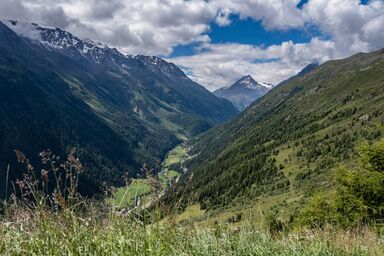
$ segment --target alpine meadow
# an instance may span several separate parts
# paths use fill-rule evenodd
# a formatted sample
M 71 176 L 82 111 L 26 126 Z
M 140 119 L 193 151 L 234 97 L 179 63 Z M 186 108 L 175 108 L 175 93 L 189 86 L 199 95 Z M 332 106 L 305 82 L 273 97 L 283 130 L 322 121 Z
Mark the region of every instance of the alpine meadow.
M 0 185 L 0 255 L 225 255 L 384 255 L 384 0 L 123 0 L 59 1 L 37 0 L 2 0 L 0 4 Z

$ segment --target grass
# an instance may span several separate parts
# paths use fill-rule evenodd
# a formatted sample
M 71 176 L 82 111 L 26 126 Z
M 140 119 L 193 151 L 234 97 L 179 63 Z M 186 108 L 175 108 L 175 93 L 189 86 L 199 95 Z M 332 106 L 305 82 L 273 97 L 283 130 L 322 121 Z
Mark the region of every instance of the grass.
M 112 199 L 112 205 L 117 206 L 120 208 L 123 207 L 133 207 L 134 205 L 136 195 L 141 197 L 143 202 L 145 203 L 145 196 L 149 195 L 151 192 L 151 187 L 149 183 L 149 180 L 145 179 L 136 179 L 134 180 L 133 180 L 131 185 L 127 187 L 119 188 L 116 190 Z
M 167 169 L 165 170 L 159 174 L 159 179 L 161 180 L 163 188 L 167 188 L 169 185 L 169 181 L 181 175 L 177 172 L 173 170 L 169 170 Z
M 168 153 L 167 157 L 164 162 L 164 163 L 165 166 L 169 166 L 173 164 L 180 163 L 182 159 L 186 152 L 186 148 L 184 146 L 180 145 L 178 146 Z
M 261 229 L 264 224 L 263 221 L 268 214 L 275 214 L 279 216 L 279 219 L 285 222 L 289 219 L 291 208 L 298 205 L 302 196 L 299 194 L 294 195 L 291 191 L 286 193 L 272 196 L 263 197 L 246 204 L 209 211 L 201 209 L 199 204 L 192 205 L 188 207 L 181 213 L 174 216 L 175 223 L 189 223 L 193 222 L 196 226 L 203 227 L 208 227 L 216 223 L 225 225 L 230 224 L 229 219 L 239 214 L 242 216 L 242 219 L 230 225 L 232 229 L 247 223 L 252 223 L 256 229 L 257 228 Z
M 204 215 L 205 211 L 201 209 L 199 204 L 198 204 L 187 207 L 186 210 L 184 212 L 178 215 L 176 215 L 175 219 L 176 223 L 179 223 L 183 221 L 192 222 L 193 222 L 194 218 L 200 217 Z
M 245 224 L 234 230 L 225 225 L 215 225 L 210 227 L 200 228 L 192 224 L 184 226 L 156 222 L 156 214 L 149 215 L 152 224 L 148 224 L 131 216 L 120 217 L 99 209 L 91 209 L 85 214 L 79 214 L 69 211 L 58 212 L 40 211 L 32 211 L 17 207 L 11 210 L 0 222 L 0 255 L 7 255 L 167 255 L 309 255 L 383 255 L 383 238 L 368 229 L 361 229 L 357 231 L 346 231 L 330 229 L 324 230 L 302 230 L 289 233 L 272 235 L 267 232 L 256 229 L 250 224 Z
M 119 208 L 130 208 L 134 207 L 135 197 L 140 195 L 141 201 L 142 206 L 149 201 L 151 197 L 155 197 L 157 192 L 153 191 L 151 184 L 151 179 L 134 179 L 130 185 L 126 187 L 117 188 L 110 200 L 111 204 Z M 169 181 L 178 176 L 181 175 L 175 171 L 166 169 L 166 170 L 162 171 L 158 176 L 161 182 L 162 188 L 164 191 L 169 185 Z
M 327 227 L 322 230 L 286 230 L 270 233 L 267 225 L 257 225 L 255 220 L 249 221 L 244 217 L 242 222 L 231 223 L 221 222 L 207 223 L 201 225 L 193 220 L 205 215 L 205 211 L 200 209 L 200 205 L 195 205 L 188 207 L 186 212 L 178 216 L 169 215 L 165 220 L 156 210 L 151 212 L 137 208 L 126 211 L 116 211 L 110 204 L 130 203 L 136 195 L 150 196 L 151 190 L 151 179 L 134 180 L 129 187 L 117 191 L 114 200 L 105 202 L 85 200 L 75 194 L 71 194 L 67 201 L 58 195 L 49 196 L 39 192 L 35 186 L 23 191 L 31 191 L 35 199 L 26 198 L 22 199 L 13 198 L 5 204 L 4 214 L 0 216 L 0 255 L 129 255 L 274 255 L 383 255 L 384 251 L 383 235 L 379 231 L 364 227 L 354 230 L 343 230 Z M 261 223 L 268 223 L 263 220 L 264 216 L 260 215 L 257 219 Z M 78 166 L 75 158 L 71 159 L 74 166 Z M 18 158 L 28 162 L 20 153 Z M 276 198 L 275 203 L 283 198 Z M 169 172 L 170 177 L 176 173 Z M 228 214 L 225 218 L 232 217 Z M 72 184 L 76 188 L 77 184 Z
M 151 184 L 151 178 L 146 179 L 134 179 L 130 185 L 125 187 L 117 188 L 109 202 L 114 206 L 120 208 L 130 208 L 134 207 L 135 197 L 140 195 L 141 201 L 141 205 L 143 205 L 149 201 L 151 197 L 155 198 L 159 192 L 154 191 Z M 159 173 L 158 177 L 160 180 L 163 192 L 169 185 L 169 181 L 181 175 L 175 171 L 166 169 Z
M 131 186 L 125 187 L 117 188 L 113 195 L 112 199 L 110 201 L 112 205 L 121 208 L 131 208 L 134 206 L 135 198 L 136 196 L 140 196 L 143 205 L 153 198 L 157 198 L 159 191 L 153 191 L 151 187 L 151 178 L 143 178 L 141 179 L 134 179 L 130 185 Z M 179 145 L 169 152 L 166 158 L 163 163 L 162 171 L 157 175 L 161 182 L 162 190 L 163 191 L 169 187 L 169 182 L 174 179 L 181 175 L 174 170 L 170 169 L 169 166 L 176 163 L 181 163 L 186 154 L 186 146 L 182 145 Z

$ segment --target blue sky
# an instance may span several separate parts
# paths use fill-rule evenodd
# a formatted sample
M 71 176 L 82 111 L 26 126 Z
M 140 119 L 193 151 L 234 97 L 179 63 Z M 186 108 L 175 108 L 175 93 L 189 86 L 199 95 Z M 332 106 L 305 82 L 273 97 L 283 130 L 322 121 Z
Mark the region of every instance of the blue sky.
M 268 47 L 269 46 L 283 43 L 290 40 L 296 43 L 307 43 L 314 37 L 320 37 L 324 39 L 328 39 L 330 37 L 323 33 L 315 26 L 309 26 L 284 30 L 266 30 L 260 20 L 254 20 L 251 18 L 242 19 L 237 15 L 231 15 L 232 23 L 228 26 L 220 26 L 214 22 L 210 22 L 210 30 L 207 34 L 211 39 L 211 43 L 235 43 L 248 44 Z M 195 49 L 197 45 L 196 43 L 185 45 L 180 45 L 173 48 L 173 52 L 167 57 L 172 57 L 192 55 L 196 53 Z M 302 0 L 297 4 L 297 8 L 301 9 L 309 0 Z M 366 5 L 370 0 L 361 0 L 361 4 Z
M 304 67 L 314 61 L 321 63 L 330 59 L 343 58 L 358 52 L 374 50 L 384 47 L 384 42 L 380 43 L 376 40 L 368 38 L 367 34 L 364 30 L 370 30 L 368 24 L 373 23 L 384 24 L 383 7 L 383 0 L 365 0 L 361 1 L 355 0 L 303 0 L 297 2 L 295 10 L 304 15 L 303 23 L 298 25 L 292 23 L 282 27 L 278 24 L 271 27 L 268 23 L 268 17 L 264 18 L 262 13 L 257 18 L 239 13 L 232 13 L 226 18 L 231 21 L 226 26 L 214 21 L 209 24 L 210 28 L 206 34 L 210 40 L 207 48 L 196 42 L 190 44 L 175 46 L 168 59 L 173 60 L 178 64 L 195 80 L 206 85 L 211 89 L 229 85 L 243 75 L 250 74 L 257 80 L 276 84 L 300 71 Z M 245 54 L 236 61 L 228 60 L 232 51 L 234 59 L 239 57 L 235 53 Z M 254 57 L 248 59 L 246 51 L 249 51 L 249 55 Z M 241 48 L 245 49 L 241 52 L 237 50 Z M 383 38 L 382 32 L 380 38 Z
M 213 22 L 210 25 L 210 31 L 206 34 L 211 38 L 211 43 L 215 44 L 234 43 L 254 45 L 266 47 L 283 43 L 290 40 L 296 43 L 307 43 L 314 37 L 328 38 L 324 35 L 314 26 L 301 28 L 294 28 L 286 30 L 275 30 L 271 31 L 265 29 L 261 21 L 256 21 L 250 18 L 242 19 L 237 15 L 231 15 L 232 23 L 228 26 L 220 26 Z M 182 45 L 174 47 L 172 52 L 168 57 L 174 57 L 192 55 L 196 54 L 195 48 L 200 44 L 192 43 L 187 45 Z
M 248 73 L 259 81 L 277 84 L 300 71 L 304 67 L 314 61 L 323 62 L 332 59 L 343 58 L 359 52 L 373 51 L 384 47 L 384 0 L 220 0 L 89 0 L 85 1 L 71 0 L 0 0 L 0 17 L 4 19 L 13 19 L 50 25 L 59 27 L 83 38 L 87 37 L 114 47 L 127 54 L 140 54 L 160 56 L 182 68 L 190 78 L 201 84 L 210 90 L 229 85 Z

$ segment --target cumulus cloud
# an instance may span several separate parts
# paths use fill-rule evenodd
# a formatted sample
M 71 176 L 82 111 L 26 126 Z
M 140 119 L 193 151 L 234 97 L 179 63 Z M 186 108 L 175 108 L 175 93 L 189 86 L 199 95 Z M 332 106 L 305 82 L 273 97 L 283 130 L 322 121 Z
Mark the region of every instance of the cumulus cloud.
M 338 49 L 346 55 L 352 52 L 363 51 L 368 51 L 383 47 L 384 9 L 384 1 L 380 0 L 372 0 L 366 5 L 361 4 L 360 0 L 310 0 L 303 8 L 302 16 L 309 22 L 319 27 L 321 31 L 330 36 L 336 44 Z
M 120 0 L 59 0 L 55 1 L 47 0 L 1 0 L 0 5 L 0 17 L 7 19 L 16 19 L 58 26 L 80 36 L 102 41 L 127 53 L 134 54 L 140 53 L 144 54 L 163 55 L 170 54 L 174 46 L 191 43 L 204 43 L 210 40 L 205 34 L 210 30 L 209 24 L 216 16 L 217 12 L 209 2 L 202 0 L 185 1 L 181 0 L 150 0 L 142 1 Z
M 129 54 L 170 55 L 175 46 L 191 44 L 199 45 L 194 56 L 180 57 L 170 60 L 184 67 L 191 77 L 211 89 L 229 84 L 242 75 L 249 74 L 262 81 L 276 83 L 287 78 L 315 59 L 322 61 L 329 59 L 344 57 L 360 51 L 368 51 L 384 47 L 384 0 L 371 0 L 366 4 L 361 4 L 360 0 L 309 0 L 300 10 L 297 6 L 301 0 L 144 0 L 0 0 L 0 17 L 6 19 L 15 19 L 57 26 L 69 31 L 81 37 L 91 38 L 117 48 Z M 276 30 L 303 29 L 314 27 L 321 31 L 320 38 L 315 37 L 310 42 L 303 44 L 288 42 L 263 48 L 259 46 L 235 44 L 212 44 L 209 37 L 210 25 L 214 22 L 220 26 L 229 26 L 234 18 L 260 20 L 265 29 L 272 31 Z
M 192 78 L 205 85 L 211 90 L 230 84 L 243 75 L 250 74 L 256 79 L 262 81 L 277 83 L 295 74 L 308 64 L 315 60 L 321 63 L 330 59 L 346 57 L 355 53 L 371 51 L 384 47 L 384 0 L 372 0 L 365 4 L 358 0 L 310 0 L 300 10 L 295 6 L 301 1 L 285 1 L 275 0 L 266 2 L 257 0 L 252 1 L 222 0 L 217 4 L 226 11 L 218 15 L 217 22 L 221 25 L 227 25 L 231 23 L 231 14 L 237 14 L 244 19 L 249 17 L 255 20 L 261 20 L 265 28 L 271 30 L 283 30 L 294 28 L 316 27 L 321 31 L 324 39 L 314 38 L 307 44 L 296 44 L 292 42 L 286 42 L 266 48 L 262 48 L 249 45 L 236 45 L 232 44 L 207 46 L 204 51 L 198 52 L 196 56 L 182 57 L 175 58 L 173 61 L 187 69 Z
M 169 59 L 188 71 L 193 71 L 190 75 L 194 80 L 204 85 L 210 90 L 214 90 L 231 84 L 246 74 L 252 75 L 257 80 L 263 82 L 277 83 L 299 72 L 304 66 L 314 62 L 323 62 L 338 57 L 335 45 L 332 41 L 323 41 L 317 38 L 313 38 L 309 43 L 301 44 L 295 44 L 291 41 L 283 43 L 279 45 L 273 45 L 266 48 L 241 44 L 208 44 L 202 47 L 196 55 L 190 56 L 180 57 Z
M 240 15 L 241 18 L 252 18 L 256 20 L 261 20 L 264 26 L 268 29 L 285 29 L 303 26 L 305 21 L 299 10 L 296 6 L 300 3 L 300 0 L 267 0 L 269 1 L 261 0 L 212 0 L 210 4 L 219 10 L 224 14 L 219 20 L 222 24 L 226 24 L 230 23 L 229 19 L 230 13 Z M 227 21 L 224 21 L 226 17 Z

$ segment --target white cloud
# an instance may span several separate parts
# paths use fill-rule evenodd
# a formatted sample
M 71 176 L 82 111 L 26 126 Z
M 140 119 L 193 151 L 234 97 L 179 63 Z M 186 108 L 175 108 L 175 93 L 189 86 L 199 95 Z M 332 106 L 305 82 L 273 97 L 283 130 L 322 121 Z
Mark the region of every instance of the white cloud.
M 267 0 L 269 1 L 261 0 L 213 0 L 209 2 L 218 10 L 224 10 L 224 17 L 228 17 L 229 12 L 240 15 L 241 18 L 251 18 L 262 21 L 264 26 L 268 29 L 285 29 L 303 26 L 305 21 L 301 14 L 299 9 L 296 7 L 300 0 Z M 228 21 L 223 23 L 224 24 L 230 23 Z
M 216 16 L 217 12 L 209 2 L 202 0 L 185 1 L 181 0 L 148 0 L 144 1 L 120 0 L 59 0 L 55 1 L 45 0 L 0 0 L 0 17 L 7 19 L 16 19 L 58 26 L 82 37 L 86 37 L 101 41 L 131 54 L 141 53 L 146 54 L 170 54 L 173 47 L 182 44 L 205 42 L 210 40 L 205 34 L 210 28 L 209 24 Z
M 0 14 L 1 18 L 17 19 L 58 26 L 71 32 L 101 41 L 130 53 L 159 54 L 170 54 L 174 46 L 192 43 L 205 43 L 209 41 L 209 37 L 205 35 L 210 29 L 210 23 L 214 21 L 221 26 L 226 26 L 231 23 L 230 14 L 236 14 L 243 18 L 249 17 L 259 20 L 263 20 L 263 24 L 269 29 L 284 29 L 301 26 L 305 23 L 295 7 L 298 1 L 274 0 L 267 1 L 261 0 L 147 0 L 60 0 L 53 1 L 49 0 L 1 0 L 0 7 Z
M 301 0 L 144 0 L 0 0 L 0 18 L 16 19 L 58 26 L 80 36 L 94 39 L 108 44 L 130 54 L 169 55 L 175 46 L 193 43 L 205 48 L 203 52 L 198 50 L 195 56 L 175 58 L 171 60 L 185 68 L 194 79 L 210 88 L 227 85 L 243 75 L 248 73 L 263 81 L 276 83 L 293 74 L 314 59 L 324 60 L 339 57 L 344 57 L 357 52 L 373 50 L 384 47 L 384 0 L 373 0 L 364 5 L 358 0 L 310 0 L 301 9 L 295 8 Z M 260 21 L 267 30 L 287 30 L 293 28 L 305 29 L 309 26 L 318 28 L 323 34 L 322 39 L 314 38 L 307 44 L 298 44 L 287 42 L 266 48 L 251 45 L 229 44 L 211 44 L 208 34 L 211 22 L 216 22 L 220 27 L 232 24 L 233 14 L 243 19 L 250 18 Z
M 259 81 L 272 83 L 276 84 L 281 81 L 297 73 L 306 65 L 316 61 L 323 62 L 333 58 L 338 57 L 334 42 L 328 41 L 323 41 L 317 38 L 313 38 L 309 43 L 303 44 L 295 44 L 290 41 L 279 45 L 275 45 L 265 48 L 255 46 L 240 44 L 207 44 L 202 47 L 200 52 L 193 56 L 180 57 L 168 59 L 181 66 L 186 70 L 192 70 L 191 78 L 204 85 L 209 89 L 212 90 L 229 85 L 237 80 L 245 74 L 249 74 Z
M 316 26 L 327 39 L 313 38 L 308 44 L 295 44 L 291 42 L 287 42 L 264 49 L 247 45 L 214 45 L 206 47 L 206 51 L 198 52 L 196 56 L 174 58 L 174 62 L 188 68 L 193 74 L 194 79 L 211 89 L 227 85 L 246 74 L 251 74 L 255 79 L 270 82 L 275 84 L 295 74 L 302 68 L 314 60 L 323 62 L 329 59 L 342 58 L 358 52 L 366 52 L 384 47 L 384 0 L 372 0 L 364 6 L 359 0 L 310 0 L 301 10 L 295 7 L 299 1 L 283 1 L 277 0 L 265 2 L 260 0 L 248 1 L 235 0 L 229 1 L 217 1 L 228 10 L 219 16 L 219 24 L 226 25 L 230 23 L 230 13 L 238 14 L 242 17 L 250 17 L 256 20 L 261 20 L 267 29 L 275 29 L 304 28 L 310 26 Z M 256 63 L 259 58 L 274 60 L 266 63 Z
M 384 22 L 384 1 L 380 0 L 372 0 L 366 5 L 361 4 L 360 0 L 310 0 L 303 8 L 303 15 L 307 21 L 319 27 L 321 31 L 330 36 L 335 43 L 339 51 L 346 55 L 360 51 L 368 51 L 382 47 L 384 38 L 383 34 Z

